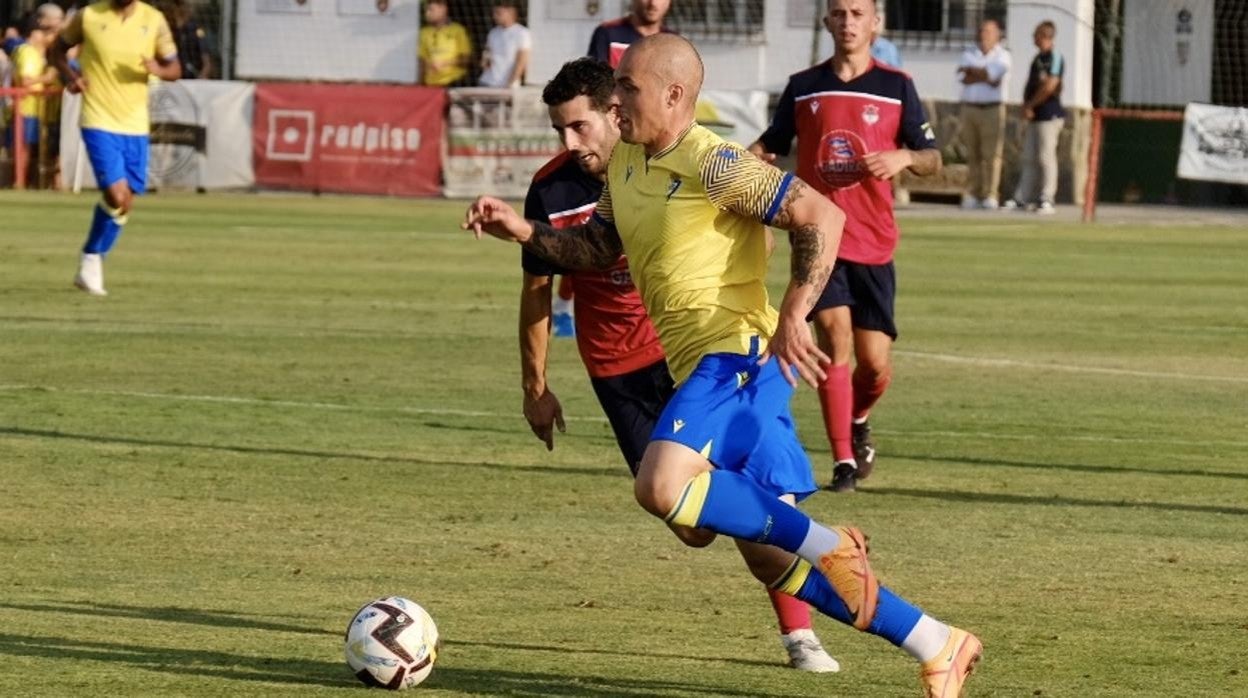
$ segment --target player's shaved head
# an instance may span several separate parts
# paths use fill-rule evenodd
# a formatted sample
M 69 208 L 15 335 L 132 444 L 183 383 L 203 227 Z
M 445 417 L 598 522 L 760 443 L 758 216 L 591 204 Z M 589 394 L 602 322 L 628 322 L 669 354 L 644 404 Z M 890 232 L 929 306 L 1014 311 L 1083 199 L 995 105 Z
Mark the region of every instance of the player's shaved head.
M 698 52 L 688 40 L 673 34 L 655 34 L 633 43 L 625 53 L 616 71 L 616 96 L 619 101 L 620 131 L 625 142 L 644 144 L 648 147 L 665 145 L 667 140 L 681 133 L 693 120 L 697 101 L 704 77 L 704 68 Z
M 637 70 L 651 73 L 658 78 L 663 85 L 680 85 L 684 88 L 685 100 L 695 103 L 703 82 L 705 69 L 699 54 L 690 41 L 676 34 L 660 33 L 642 39 L 632 45 L 626 54 L 626 59 L 631 53 Z

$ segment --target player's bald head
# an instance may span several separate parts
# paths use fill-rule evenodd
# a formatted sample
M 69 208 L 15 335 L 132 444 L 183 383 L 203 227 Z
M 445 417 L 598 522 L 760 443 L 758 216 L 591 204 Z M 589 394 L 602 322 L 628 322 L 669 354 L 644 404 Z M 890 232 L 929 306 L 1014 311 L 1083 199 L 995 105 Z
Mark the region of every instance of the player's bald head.
M 684 100 L 691 105 L 696 102 L 704 77 L 704 68 L 701 58 L 693 44 L 681 36 L 667 33 L 661 33 L 645 37 L 631 45 L 625 54 L 620 66 L 621 72 L 626 70 L 633 75 L 650 75 L 662 85 L 681 85 L 684 89 Z

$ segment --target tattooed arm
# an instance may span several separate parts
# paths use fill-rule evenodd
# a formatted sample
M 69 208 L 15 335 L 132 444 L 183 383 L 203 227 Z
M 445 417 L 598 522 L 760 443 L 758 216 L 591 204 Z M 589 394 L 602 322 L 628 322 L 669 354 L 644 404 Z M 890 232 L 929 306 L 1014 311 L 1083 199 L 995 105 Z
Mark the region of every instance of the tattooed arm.
M 705 156 L 701 174 L 710 199 L 718 207 L 788 231 L 791 244 L 791 279 L 781 304 L 779 323 L 769 342 L 768 353 L 776 356 L 787 380 L 796 385 L 796 379 L 788 368 L 793 367 L 801 377 L 813 386 L 825 377 L 821 366 L 831 361 L 813 342 L 806 319 L 831 275 L 845 219 L 841 210 L 794 175 L 784 173 L 737 146 L 725 145 Z
M 508 204 L 496 198 L 483 196 L 478 198 L 468 209 L 462 228 L 473 231 L 478 240 L 484 233 L 505 240 L 519 242 L 534 253 L 557 265 L 571 270 L 604 269 L 615 263 L 624 249 L 613 223 L 596 215 L 586 224 L 559 229 L 545 223 L 525 219 Z
M 613 225 L 593 216 L 586 224 L 558 229 L 548 224 L 529 220 L 532 230 L 530 238 L 522 243 L 525 248 L 546 259 L 567 269 L 580 270 L 609 268 L 618 260 L 623 251 L 622 243 Z

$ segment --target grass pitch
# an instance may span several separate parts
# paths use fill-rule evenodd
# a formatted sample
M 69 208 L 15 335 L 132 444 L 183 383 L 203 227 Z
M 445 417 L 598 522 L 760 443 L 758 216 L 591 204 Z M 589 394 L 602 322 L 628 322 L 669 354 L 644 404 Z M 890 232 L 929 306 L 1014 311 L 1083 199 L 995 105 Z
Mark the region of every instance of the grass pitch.
M 631 501 L 630 483 L 570 341 L 553 342 L 550 381 L 572 421 L 549 455 L 522 422 L 516 344 L 517 248 L 458 233 L 462 203 L 275 196 L 154 196 L 142 200 L 106 269 L 108 299 L 88 298 L 69 284 L 94 198 L 0 192 L 0 678 L 0 695 L 360 695 L 341 657 L 341 632 L 360 603 L 396 593 L 425 604 L 441 627 L 445 652 L 422 696 L 910 696 L 919 694 L 913 662 L 885 643 L 819 618 L 815 627 L 844 670 L 817 677 L 784 669 L 769 605 L 725 541 L 705 551 L 687 551 Z M 875 567 L 885 582 L 933 614 L 978 632 L 987 650 L 970 696 L 1248 696 L 1248 230 L 1243 227 L 1081 227 L 1017 216 L 903 220 L 895 382 L 874 416 L 881 465 L 857 495 L 816 494 L 805 508 L 824 522 L 854 521 L 872 536 Z M 813 391 L 795 397 L 795 410 L 822 482 L 831 472 Z M 773 262 L 773 290 L 783 286 L 788 253 L 782 243 Z

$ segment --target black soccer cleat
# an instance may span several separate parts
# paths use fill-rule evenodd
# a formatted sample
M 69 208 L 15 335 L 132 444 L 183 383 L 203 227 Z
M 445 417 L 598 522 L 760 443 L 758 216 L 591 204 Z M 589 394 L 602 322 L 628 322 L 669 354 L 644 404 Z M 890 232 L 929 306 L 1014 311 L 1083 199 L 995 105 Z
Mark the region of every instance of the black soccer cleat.
M 835 464 L 832 481 L 827 489 L 838 493 L 851 492 L 856 491 L 856 474 L 857 468 L 853 463 L 847 462 L 844 462 Z
M 876 461 L 876 451 L 874 442 L 870 435 L 871 429 L 869 423 L 864 421 L 860 424 L 856 423 L 852 424 L 852 445 L 856 466 L 854 477 L 858 480 L 863 480 L 870 476 Z

